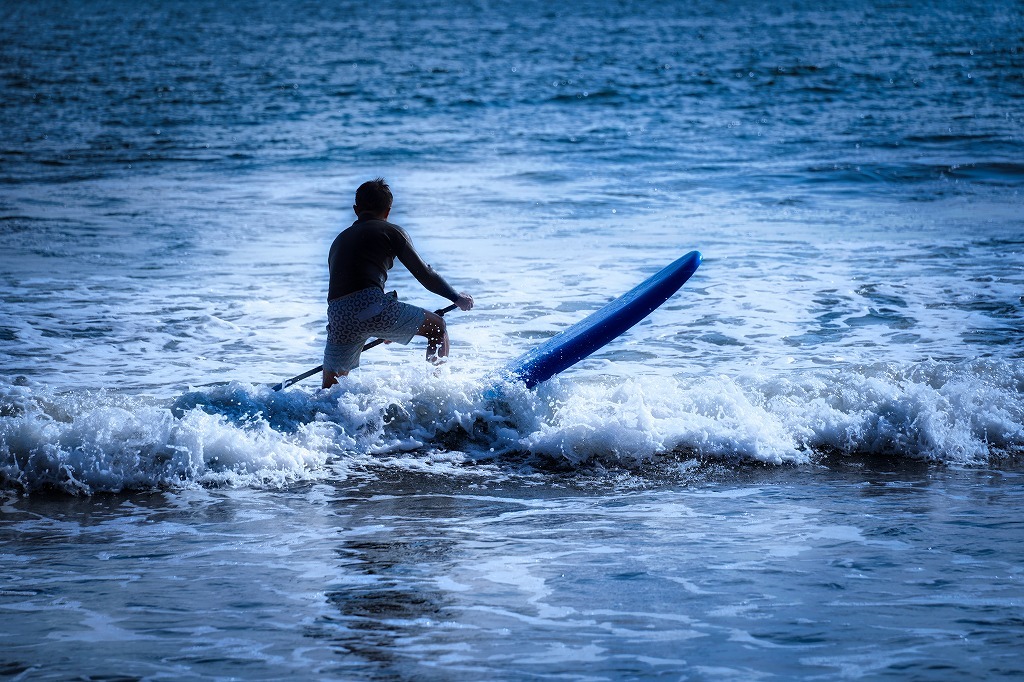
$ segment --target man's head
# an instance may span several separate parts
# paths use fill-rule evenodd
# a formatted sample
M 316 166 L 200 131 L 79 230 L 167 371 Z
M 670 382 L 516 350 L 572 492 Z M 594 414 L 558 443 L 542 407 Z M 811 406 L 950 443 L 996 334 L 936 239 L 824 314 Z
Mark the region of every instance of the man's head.
M 384 219 L 388 216 L 393 202 L 393 196 L 389 186 L 383 178 L 379 177 L 359 186 L 355 194 L 355 204 L 353 208 L 357 216 L 368 212 L 379 218 Z

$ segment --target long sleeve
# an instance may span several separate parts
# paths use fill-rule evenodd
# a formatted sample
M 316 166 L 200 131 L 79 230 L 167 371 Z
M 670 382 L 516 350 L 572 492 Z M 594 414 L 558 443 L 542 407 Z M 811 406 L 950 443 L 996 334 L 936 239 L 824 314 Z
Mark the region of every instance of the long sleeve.
M 404 248 L 399 251 L 397 256 L 401 263 L 406 267 L 419 283 L 428 290 L 453 302 L 459 298 L 458 292 L 439 274 L 428 264 L 423 261 L 412 245 L 410 241 L 406 241 Z

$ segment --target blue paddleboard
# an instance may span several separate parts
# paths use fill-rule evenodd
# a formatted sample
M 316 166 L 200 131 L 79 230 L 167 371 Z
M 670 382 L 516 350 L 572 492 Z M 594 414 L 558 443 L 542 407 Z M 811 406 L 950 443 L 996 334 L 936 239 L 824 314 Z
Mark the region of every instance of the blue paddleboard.
M 539 384 L 584 359 L 632 327 L 661 305 L 679 289 L 697 269 L 703 259 L 699 251 L 692 251 L 666 267 L 622 296 L 506 365 L 502 374 L 522 381 L 529 387 Z

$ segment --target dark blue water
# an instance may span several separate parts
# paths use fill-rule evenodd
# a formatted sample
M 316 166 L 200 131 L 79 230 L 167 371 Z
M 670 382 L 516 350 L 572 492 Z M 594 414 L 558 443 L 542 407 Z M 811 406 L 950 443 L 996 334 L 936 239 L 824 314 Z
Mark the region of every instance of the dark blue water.
M 618 4 L 600 1 L 560 10 L 529 2 L 509 6 L 480 3 L 249 3 L 243 8 L 212 3 L 51 3 L 5 4 L 3 181 L 14 184 L 56 182 L 160 172 L 175 176 L 201 171 L 236 176 L 243 172 L 336 173 L 340 166 L 520 167 L 536 160 L 550 164 L 549 175 L 532 182 L 560 186 L 580 178 L 569 170 L 585 165 L 593 178 L 628 177 L 622 196 L 635 209 L 685 191 L 715 191 L 744 200 L 795 199 L 827 192 L 832 199 L 882 195 L 924 201 L 985 187 L 1020 187 L 1020 103 L 1024 65 L 1021 12 L 1018 3 L 934 3 L 924 10 L 897 3 L 780 3 L 770 8 L 739 2 Z M 669 195 L 654 198 L 641 178 Z
M 1018 677 L 1024 639 L 1020 462 L 1024 448 L 1024 16 L 1019 3 L 587 2 L 559 8 L 546 3 L 84 2 L 0 3 L 0 675 L 16 679 L 529 679 L 996 679 Z M 266 386 L 319 364 L 324 340 L 327 245 L 349 221 L 354 187 L 384 174 L 397 194 L 392 219 L 407 228 L 426 259 L 478 301 L 474 312 L 450 316 L 454 355 L 439 372 L 421 364 L 422 347 L 375 349 L 341 388 L 320 393 L 312 382 L 275 394 Z M 495 401 L 488 374 L 694 248 L 706 261 L 681 292 L 627 336 L 534 392 L 511 386 Z M 390 280 L 406 300 L 431 309 L 439 305 L 398 267 Z

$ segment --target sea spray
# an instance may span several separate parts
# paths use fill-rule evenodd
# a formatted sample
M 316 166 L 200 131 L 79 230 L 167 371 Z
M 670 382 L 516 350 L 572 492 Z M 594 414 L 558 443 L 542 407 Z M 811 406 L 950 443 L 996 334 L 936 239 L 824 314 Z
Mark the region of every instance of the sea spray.
M 105 392 L 54 392 L 6 383 L 0 393 L 0 471 L 5 484 L 27 490 L 52 488 L 74 493 L 191 486 L 275 486 L 328 477 L 342 477 L 352 467 L 421 459 L 470 466 L 476 463 L 532 460 L 538 465 L 580 466 L 592 462 L 629 469 L 671 458 L 801 465 L 835 453 L 848 457 L 882 455 L 964 466 L 997 466 L 1001 459 L 1024 452 L 1024 369 L 1007 362 L 990 360 L 965 363 L 881 364 L 812 371 L 713 376 L 557 379 L 529 391 L 517 384 L 503 386 L 498 399 L 485 379 L 446 371 L 435 374 L 407 368 L 357 374 L 329 391 L 301 388 L 275 393 L 265 386 L 238 383 L 187 392 L 170 402 Z
M 977 361 L 955 364 L 932 361 L 910 365 L 887 363 L 816 372 L 799 372 L 771 377 L 752 376 L 740 379 L 744 387 L 763 408 L 783 421 L 799 448 L 853 454 L 877 454 L 924 459 L 959 465 L 983 465 L 1020 452 L 1024 442 L 1024 397 L 1020 389 L 1024 369 L 1018 364 L 1000 361 Z
M 237 486 L 281 485 L 314 477 L 325 463 L 328 441 L 316 423 L 305 424 L 289 435 L 273 430 L 265 419 L 231 420 L 228 416 L 195 409 L 175 415 L 165 406 L 110 393 L 35 394 L 29 387 L 6 387 L 0 395 L 0 477 L 7 483 L 27 491 L 53 489 L 73 493 L 115 492 L 120 490 L 220 485 Z
M 636 465 L 668 451 L 683 450 L 699 457 L 745 459 L 774 463 L 805 461 L 806 457 L 799 452 L 773 415 L 753 405 L 735 382 L 726 377 L 691 380 L 647 377 L 611 383 L 556 384 L 552 413 L 535 432 L 524 436 L 521 443 L 530 451 L 578 463 L 595 459 L 627 466 Z

